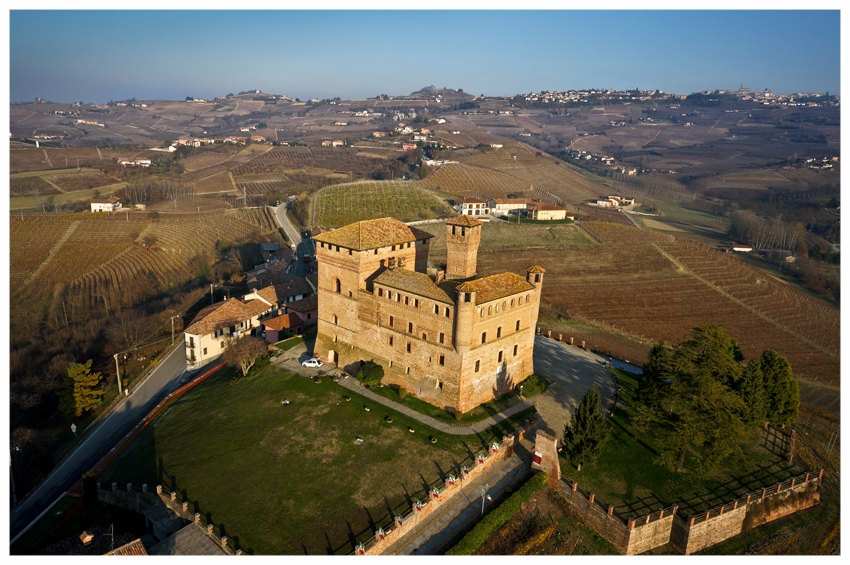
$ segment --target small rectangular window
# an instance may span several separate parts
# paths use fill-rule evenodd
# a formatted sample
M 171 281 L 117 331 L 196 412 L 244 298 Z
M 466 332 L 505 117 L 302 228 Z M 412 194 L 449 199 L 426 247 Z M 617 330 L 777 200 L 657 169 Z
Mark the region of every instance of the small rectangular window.
M 220 343 L 221 349 L 224 349 L 225 347 L 225 342 L 223 341 L 221 342 Z
M 396 293 L 395 298 L 396 302 L 400 302 L 401 301 L 401 297 L 400 293 Z
M 445 364 L 445 357 L 444 355 L 440 355 L 439 358 L 439 364 L 440 366 L 444 366 Z
M 394 318 L 393 316 L 389 316 L 389 326 L 392 327 L 394 326 Z
M 445 310 L 445 317 L 450 317 L 450 308 L 446 307 Z
M 393 346 L 393 336 L 389 336 L 388 342 L 390 346 Z
M 515 344 L 513 350 L 513 355 L 516 356 L 517 356 L 518 349 L 518 345 Z
M 504 352 L 500 351 L 498 353 L 498 362 L 501 363 L 503 359 L 503 353 Z
M 410 353 L 411 351 L 411 344 L 409 341 L 406 345 L 406 349 L 407 353 Z
M 516 323 L 516 331 L 519 331 L 520 329 L 520 320 L 517 320 Z
M 439 305 L 434 304 L 434 313 L 438 315 L 439 315 Z
M 502 328 L 500 327 L 498 327 L 497 330 L 497 336 L 495 337 L 500 338 L 501 336 L 501 332 Z
M 204 348 L 203 350 L 203 354 L 205 354 L 206 356 L 207 352 L 207 348 Z
M 419 303 L 418 299 L 414 299 L 414 306 L 415 308 L 419 308 Z
M 409 365 L 406 369 L 406 373 L 409 374 L 410 374 L 410 369 Z
M 405 296 L 404 303 L 405 305 L 409 305 L 409 297 Z
M 482 332 L 481 341 L 482 344 L 486 343 L 487 339 L 487 334 L 486 332 Z
M 379 297 L 383 297 L 383 290 L 384 289 L 380 288 L 378 290 L 378 295 Z
M 439 342 L 440 344 L 444 344 L 444 333 L 440 332 L 442 333 L 439 333 Z
M 413 333 L 413 324 L 414 323 L 410 322 L 408 324 L 408 333 Z
M 475 365 L 475 372 L 479 372 L 480 366 L 480 360 L 476 360 Z
M 422 334 L 422 339 L 426 341 L 427 341 L 427 334 L 425 333 Z

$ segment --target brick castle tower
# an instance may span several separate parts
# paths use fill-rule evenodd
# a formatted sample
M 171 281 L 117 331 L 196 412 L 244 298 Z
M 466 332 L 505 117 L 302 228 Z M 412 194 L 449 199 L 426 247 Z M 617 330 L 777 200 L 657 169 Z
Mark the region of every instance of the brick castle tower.
M 468 215 L 460 215 L 446 222 L 446 239 L 447 253 L 446 280 L 473 278 L 477 273 L 477 254 L 481 238 L 482 222 Z

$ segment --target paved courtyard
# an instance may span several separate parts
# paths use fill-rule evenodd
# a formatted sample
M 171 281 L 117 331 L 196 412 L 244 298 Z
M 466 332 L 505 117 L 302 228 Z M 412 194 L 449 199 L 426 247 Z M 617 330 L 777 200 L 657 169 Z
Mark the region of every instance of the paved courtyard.
M 534 364 L 535 373 L 549 380 L 553 383 L 544 393 L 534 398 L 537 409 L 542 418 L 541 429 L 561 439 L 566 424 L 570 421 L 570 416 L 585 392 L 595 385 L 600 393 L 603 411 L 607 414 L 612 410 L 616 401 L 617 386 L 613 377 L 605 367 L 606 358 L 580 348 L 538 335 L 535 339 Z

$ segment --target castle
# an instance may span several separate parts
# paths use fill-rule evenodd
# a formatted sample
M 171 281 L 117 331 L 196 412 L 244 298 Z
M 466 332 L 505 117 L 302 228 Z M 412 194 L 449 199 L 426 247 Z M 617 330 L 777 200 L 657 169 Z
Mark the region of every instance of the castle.
M 431 234 L 390 218 L 362 221 L 314 237 L 318 264 L 318 333 L 314 352 L 330 363 L 343 368 L 370 359 L 384 367 L 384 383 L 398 385 L 422 400 L 460 414 L 504 393 L 533 372 L 533 347 L 544 269 L 535 265 L 527 269 L 525 277 L 509 272 L 477 278 L 477 255 L 483 223 L 473 217 L 461 215 L 446 221 L 447 260 L 445 270 L 438 270 L 433 277 L 426 273 Z

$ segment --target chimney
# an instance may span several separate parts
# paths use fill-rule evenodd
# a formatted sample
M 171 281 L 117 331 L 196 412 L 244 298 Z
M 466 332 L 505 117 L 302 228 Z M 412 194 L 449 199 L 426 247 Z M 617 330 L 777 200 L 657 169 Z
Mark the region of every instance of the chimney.
M 395 257 L 389 257 L 387 266 L 389 270 L 393 270 L 395 269 L 397 265 L 397 261 Z
M 435 280 L 435 284 L 439 285 L 440 284 L 445 280 L 445 271 L 443 270 L 438 270 L 436 271 Z
M 398 268 L 405 268 L 405 262 L 406 262 L 404 257 L 399 257 L 397 261 L 397 264 Z
M 83 531 L 80 535 L 79 538 L 83 545 L 85 546 L 89 545 L 92 541 L 94 537 L 94 536 L 91 532 L 87 531 Z

